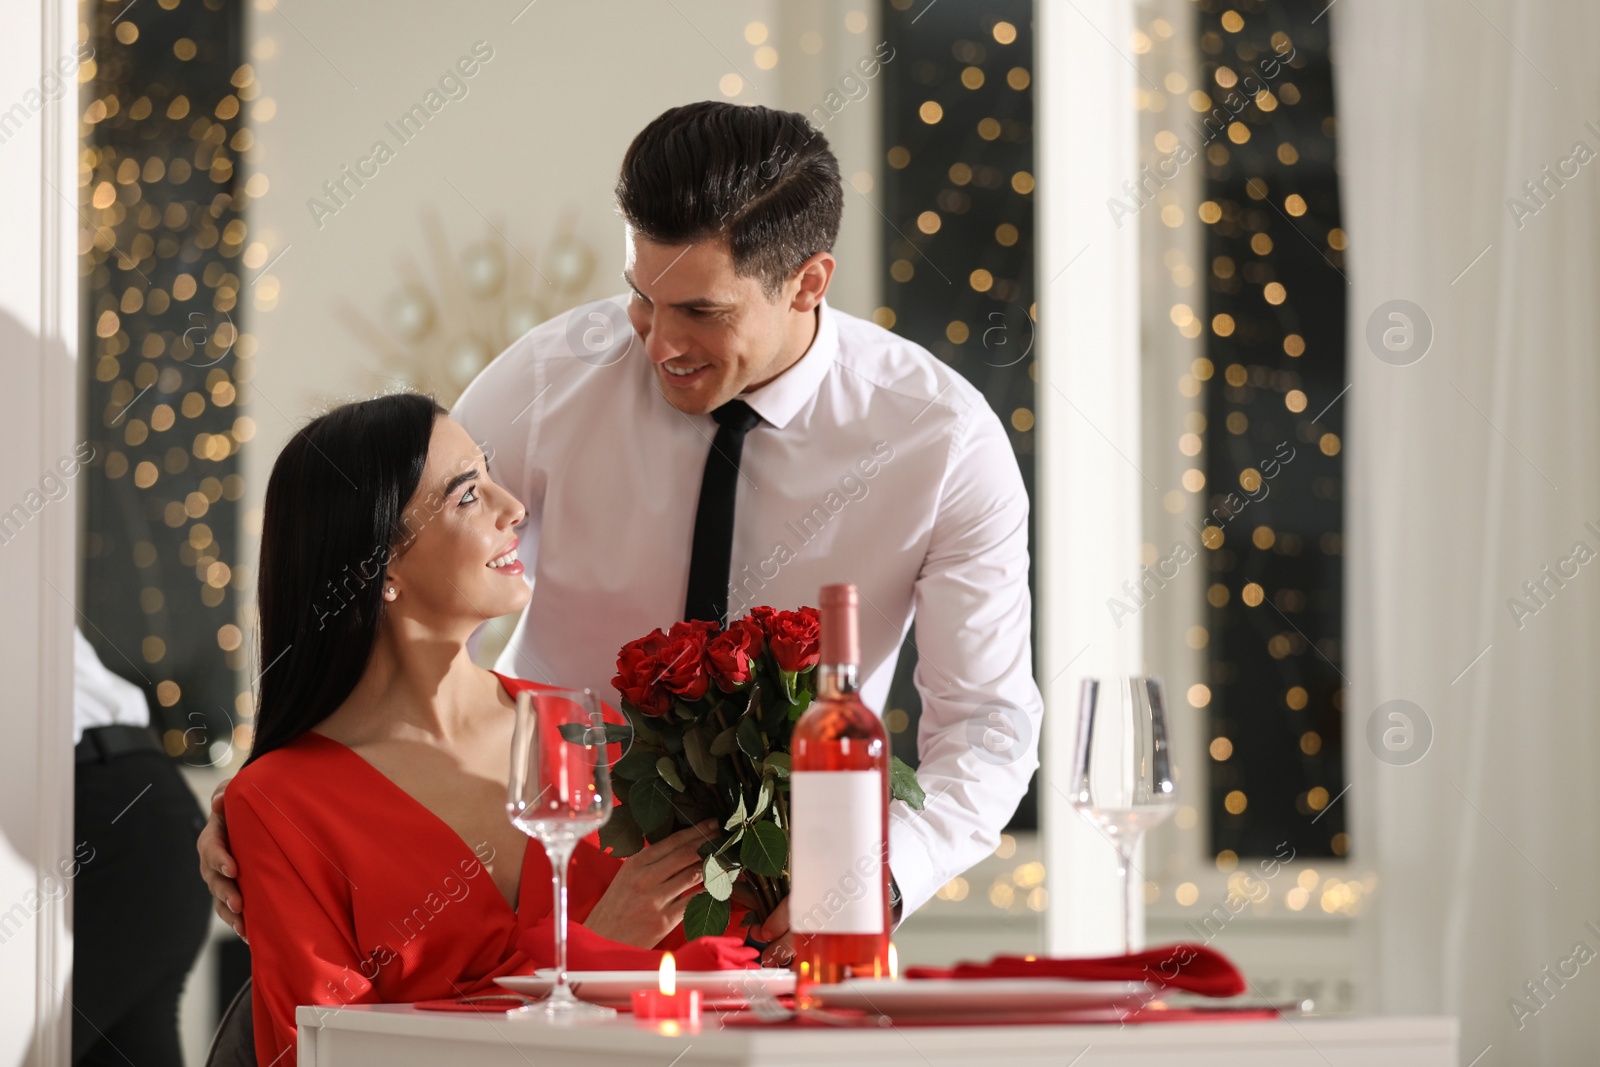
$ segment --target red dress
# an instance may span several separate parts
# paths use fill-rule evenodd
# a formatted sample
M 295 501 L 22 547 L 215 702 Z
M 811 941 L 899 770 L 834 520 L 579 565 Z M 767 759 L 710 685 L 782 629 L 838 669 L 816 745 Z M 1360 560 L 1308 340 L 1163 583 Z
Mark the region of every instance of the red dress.
M 249 924 L 257 1062 L 295 1067 L 296 1006 L 423 1001 L 495 990 L 493 978 L 533 970 L 517 945 L 520 935 L 554 910 L 550 865 L 539 843 L 527 841 L 516 911 L 512 910 L 473 850 L 456 832 L 350 748 L 309 731 L 290 744 L 263 756 L 238 773 L 225 792 L 225 817 Z M 600 850 L 593 836 L 577 845 L 569 875 L 570 920 L 583 922 L 623 862 Z M 550 687 L 497 675 L 509 693 Z

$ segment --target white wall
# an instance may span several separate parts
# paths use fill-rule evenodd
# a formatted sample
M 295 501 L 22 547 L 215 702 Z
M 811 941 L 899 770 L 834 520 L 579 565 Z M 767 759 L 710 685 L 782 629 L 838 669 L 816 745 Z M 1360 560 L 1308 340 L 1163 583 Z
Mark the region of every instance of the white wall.
M 76 433 L 77 278 L 74 264 L 76 112 L 76 6 L 51 0 L 0 0 L 0 132 L 0 203 L 0 250 L 0 355 L 15 398 L 0 426 L 0 511 L 17 517 L 0 548 L 0 671 L 7 684 L 6 742 L 0 753 L 0 1064 L 55 1064 L 68 1060 L 71 945 L 58 865 L 72 858 L 71 686 L 76 506 L 80 491 L 73 477 L 64 496 L 41 483 L 74 448 Z

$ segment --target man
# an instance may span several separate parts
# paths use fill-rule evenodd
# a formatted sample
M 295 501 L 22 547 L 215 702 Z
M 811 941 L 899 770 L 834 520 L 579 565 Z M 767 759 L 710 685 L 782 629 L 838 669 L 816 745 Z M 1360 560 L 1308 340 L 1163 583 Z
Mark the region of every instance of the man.
M 177 1010 L 185 983 L 204 942 L 210 922 L 205 897 L 185 861 L 204 823 L 200 806 L 150 726 L 149 706 L 141 689 L 105 668 L 81 630 L 75 631 L 74 729 L 76 740 L 74 856 L 45 878 L 51 894 L 74 894 L 72 1062 L 77 1067 L 135 1063 L 142 1067 L 182 1067 Z
M 683 617 L 723 620 L 765 603 L 784 610 L 813 603 L 822 584 L 852 580 L 861 590 L 862 698 L 882 710 L 901 645 L 915 617 L 922 701 L 918 778 L 929 799 L 923 812 L 892 808 L 890 863 L 898 914 L 910 914 L 947 881 L 993 851 L 1033 772 L 1042 703 L 1031 672 L 1027 497 L 1002 425 L 979 392 L 924 349 L 826 304 L 843 197 L 836 160 L 823 137 L 798 114 L 707 101 L 669 110 L 641 131 L 624 158 L 616 198 L 627 229 L 626 296 L 586 306 L 530 331 L 477 377 L 453 412 L 491 456 L 493 475 L 528 507 L 518 552 L 532 579 L 533 595 L 498 665 L 507 674 L 607 693 L 620 646 Z M 202 844 L 202 867 L 224 918 L 239 925 L 238 894 L 215 816 Z M 788 913 L 781 908 L 757 935 L 769 942 L 787 933 Z

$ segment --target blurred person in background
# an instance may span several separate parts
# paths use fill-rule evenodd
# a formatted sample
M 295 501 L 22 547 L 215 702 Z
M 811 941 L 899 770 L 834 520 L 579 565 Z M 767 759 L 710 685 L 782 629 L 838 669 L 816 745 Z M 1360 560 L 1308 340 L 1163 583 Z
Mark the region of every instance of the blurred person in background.
M 106 669 L 80 630 L 75 635 L 74 733 L 76 750 L 74 856 L 67 874 L 75 891 L 72 1053 L 73 1065 L 154 1067 L 181 1066 L 177 1007 L 187 977 L 203 945 L 209 922 L 209 892 L 194 876 L 193 854 L 205 818 L 191 790 L 151 729 L 148 704 L 141 689 Z

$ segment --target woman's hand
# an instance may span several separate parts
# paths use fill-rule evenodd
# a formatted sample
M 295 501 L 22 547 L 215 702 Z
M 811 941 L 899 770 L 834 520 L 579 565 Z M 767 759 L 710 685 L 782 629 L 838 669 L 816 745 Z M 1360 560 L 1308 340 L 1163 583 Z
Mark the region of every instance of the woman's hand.
M 706 841 L 714 839 L 717 820 L 709 820 L 677 832 L 622 861 L 620 871 L 584 921 L 585 927 L 611 940 L 643 948 L 652 948 L 682 920 L 688 899 L 699 889 L 703 881 L 703 859 L 696 850 Z
M 791 928 L 789 901 L 786 897 L 774 910 L 755 935 L 756 939 L 767 943 L 761 957 L 761 966 L 766 967 L 778 967 L 787 966 L 795 956 L 794 934 Z
M 216 787 L 212 796 L 210 817 L 197 842 L 201 874 L 215 900 L 214 908 L 218 916 L 228 923 L 241 938 L 245 936 L 242 895 L 235 879 L 237 872 L 236 864 L 228 849 L 227 833 L 224 818 L 224 794 L 229 782 L 225 781 Z

